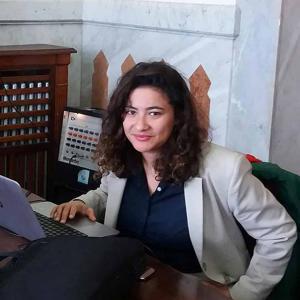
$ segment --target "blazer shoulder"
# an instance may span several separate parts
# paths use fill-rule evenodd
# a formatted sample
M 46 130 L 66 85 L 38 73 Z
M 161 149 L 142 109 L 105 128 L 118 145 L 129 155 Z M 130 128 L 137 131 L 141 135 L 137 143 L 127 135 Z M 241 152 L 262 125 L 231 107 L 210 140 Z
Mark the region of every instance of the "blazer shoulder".
M 251 168 L 250 163 L 246 160 L 245 155 L 239 152 L 231 150 L 222 146 L 217 145 L 212 143 L 206 145 L 203 151 L 203 157 L 200 174 L 214 173 L 219 174 L 224 176 L 227 174 L 231 174 L 234 168 L 242 162 L 247 165 L 247 168 Z
M 203 151 L 203 160 L 204 164 L 209 164 L 214 162 L 218 162 L 218 163 L 222 162 L 233 161 L 232 162 L 239 158 L 246 157 L 241 153 L 216 144 L 210 143 L 205 146 L 205 147 Z

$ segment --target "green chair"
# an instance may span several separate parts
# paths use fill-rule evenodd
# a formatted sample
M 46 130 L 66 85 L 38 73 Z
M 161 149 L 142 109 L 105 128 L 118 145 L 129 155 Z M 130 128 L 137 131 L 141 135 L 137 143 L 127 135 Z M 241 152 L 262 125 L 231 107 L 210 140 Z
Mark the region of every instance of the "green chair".
M 274 289 L 267 300 L 300 300 L 300 176 L 287 171 L 279 167 L 278 165 L 266 162 L 260 162 L 258 163 L 252 163 L 252 172 L 273 194 L 277 199 L 286 209 L 296 223 L 297 227 L 298 238 L 293 249 L 291 258 L 284 276 L 278 285 Z

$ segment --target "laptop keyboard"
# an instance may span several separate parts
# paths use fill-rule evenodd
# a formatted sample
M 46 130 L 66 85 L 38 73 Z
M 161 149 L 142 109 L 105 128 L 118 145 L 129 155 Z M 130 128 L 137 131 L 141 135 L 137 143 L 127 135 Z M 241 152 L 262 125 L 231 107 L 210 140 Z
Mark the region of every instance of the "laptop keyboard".
M 46 235 L 47 236 L 71 235 L 74 236 L 87 236 L 87 235 L 79 231 L 64 224 L 58 222 L 52 219 L 37 212 L 35 212 L 36 215 L 38 220 Z

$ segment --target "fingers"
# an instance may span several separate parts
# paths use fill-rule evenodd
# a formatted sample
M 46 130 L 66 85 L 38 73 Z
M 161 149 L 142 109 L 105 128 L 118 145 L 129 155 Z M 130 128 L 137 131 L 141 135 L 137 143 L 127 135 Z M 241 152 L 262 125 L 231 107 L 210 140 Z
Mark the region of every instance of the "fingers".
M 70 218 L 71 219 L 73 219 L 78 211 L 80 206 L 86 206 L 82 203 L 76 203 L 76 201 L 69 201 L 71 202 L 64 203 L 57 206 L 53 208 L 49 216 L 59 222 L 64 223 Z
M 62 210 L 64 210 L 64 206 L 67 204 L 63 203 L 65 204 L 58 205 L 53 208 L 50 214 L 50 217 L 58 221 L 60 221 L 61 217 Z
M 71 205 L 69 214 L 69 218 L 72 219 L 75 217 L 77 210 L 77 206 L 73 205 Z
M 88 207 L 81 201 L 72 200 L 69 202 L 67 202 L 54 207 L 49 216 L 59 222 L 64 223 L 69 219 L 72 219 L 79 213 L 87 217 L 92 221 L 96 221 L 96 218 L 94 210 L 92 208 Z
M 53 219 L 59 222 L 64 223 L 65 223 L 67 218 L 69 214 L 71 205 L 70 205 L 68 201 L 68 203 L 64 203 L 55 207 L 52 211 L 52 216 L 50 215 Z
M 91 221 L 96 221 L 96 218 L 95 213 L 93 209 L 89 207 L 86 207 L 85 214 Z
M 69 202 L 61 209 L 61 210 L 60 212 L 58 208 L 58 211 L 61 224 L 62 223 L 66 223 L 66 222 L 70 215 L 71 209 L 73 207 L 75 207 L 75 210 L 76 210 L 76 208 L 74 204 L 74 203 L 71 202 L 73 201 Z M 56 219 L 58 218 L 54 218 L 58 221 L 60 221 Z M 77 212 L 75 211 L 75 213 Z

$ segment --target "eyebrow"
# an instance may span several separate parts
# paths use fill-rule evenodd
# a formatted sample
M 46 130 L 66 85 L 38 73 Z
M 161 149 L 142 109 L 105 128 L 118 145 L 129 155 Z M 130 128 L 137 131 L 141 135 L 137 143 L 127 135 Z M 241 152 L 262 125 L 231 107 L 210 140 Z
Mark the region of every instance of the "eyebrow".
M 150 106 L 152 107 L 147 107 L 146 110 L 158 109 L 159 110 L 164 110 L 164 108 L 157 106 Z M 137 108 L 131 105 L 126 105 L 125 108 L 129 108 L 137 110 Z

